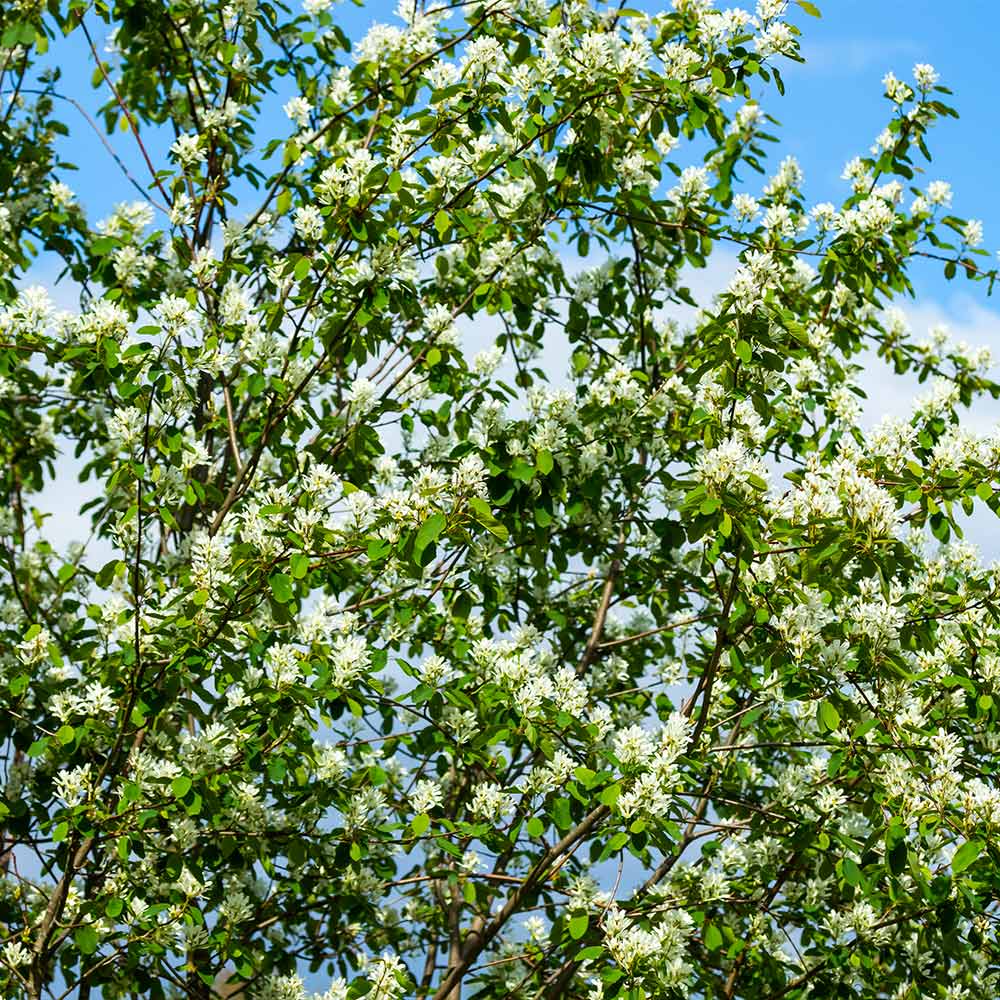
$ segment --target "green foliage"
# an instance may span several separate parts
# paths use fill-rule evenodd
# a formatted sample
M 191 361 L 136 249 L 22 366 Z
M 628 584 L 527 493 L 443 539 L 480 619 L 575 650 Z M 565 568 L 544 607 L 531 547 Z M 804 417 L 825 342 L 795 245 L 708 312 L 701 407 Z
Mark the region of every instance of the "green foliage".
M 5 997 L 212 997 L 227 983 L 261 999 L 302 1000 L 301 973 L 333 979 L 327 998 L 747 998 L 993 996 L 997 989 L 993 904 L 997 891 L 998 576 L 960 539 L 967 514 L 998 507 L 1000 440 L 964 429 L 963 409 L 1000 391 L 975 348 L 912 336 L 894 302 L 912 292 L 912 268 L 937 265 L 992 287 L 979 224 L 949 214 L 950 189 L 924 177 L 929 127 L 953 113 L 931 67 L 916 66 L 914 86 L 886 76 L 891 120 L 870 155 L 850 162 L 844 203 L 807 207 L 799 165 L 786 158 L 762 182 L 773 122 L 753 98 L 799 50 L 784 2 L 762 0 L 753 17 L 685 1 L 657 13 L 574 3 L 478 5 L 423 12 L 351 42 L 321 0 L 299 15 L 280 3 L 53 3 L 0 9 L 0 188 L 0 431 L 1 681 L 0 986 Z M 96 224 L 63 181 L 84 95 L 64 94 L 57 65 L 66 34 L 89 50 L 110 150 L 133 143 L 145 172 L 135 178 L 118 162 L 81 165 L 122 189 L 122 205 Z M 860 372 L 875 363 L 929 385 L 909 415 L 862 427 Z M 33 281 L 32 262 L 57 258 L 80 306 L 61 316 Z M 49 512 L 75 468 L 91 497 L 71 526 Z M 693 268 L 724 276 L 720 295 L 698 300 L 688 286 Z M 165 134 L 173 144 L 162 162 L 149 152 Z M 291 92 L 278 128 L 268 108 Z

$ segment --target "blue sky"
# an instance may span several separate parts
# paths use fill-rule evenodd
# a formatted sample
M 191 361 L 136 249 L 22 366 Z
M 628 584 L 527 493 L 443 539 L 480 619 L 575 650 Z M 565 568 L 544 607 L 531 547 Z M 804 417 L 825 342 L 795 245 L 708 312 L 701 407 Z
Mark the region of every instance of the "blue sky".
M 793 7 L 792 20 L 800 26 L 806 65 L 785 64 L 783 74 L 788 88 L 783 98 L 772 87 L 763 92 L 765 108 L 782 123 L 771 154 L 775 166 L 782 155 L 795 154 L 804 168 L 806 201 L 840 201 L 848 188 L 840 176 L 844 164 L 854 155 L 864 154 L 888 120 L 891 107 L 882 95 L 881 79 L 888 69 L 908 80 L 915 62 L 929 62 L 938 69 L 943 84 L 955 91 L 952 101 L 962 117 L 943 121 L 931 132 L 930 145 L 934 160 L 925 179 L 943 178 L 953 183 L 955 214 L 983 219 L 988 250 L 1000 249 L 1000 208 L 994 195 L 995 165 L 1000 159 L 1000 107 L 994 97 L 995 40 L 1000 34 L 1000 7 L 982 0 L 958 0 L 948 5 L 935 0 L 816 0 L 824 15 L 818 20 Z M 991 346 L 1000 359 L 1000 304 L 986 297 L 985 283 L 946 282 L 936 261 L 917 261 L 912 272 L 919 299 L 906 307 L 915 333 L 920 337 L 931 324 L 946 323 L 956 339 Z M 82 168 L 64 176 L 96 219 L 118 202 L 136 197 L 97 136 L 71 106 L 60 109 L 73 134 L 63 153 Z M 63 70 L 62 90 L 78 99 L 93 116 L 108 95 L 104 86 L 95 91 L 89 82 L 95 65 L 80 31 L 52 45 L 51 56 Z M 861 382 L 871 398 L 865 414 L 872 423 L 889 411 L 906 412 L 917 385 L 892 377 L 875 361 Z M 394 22 L 395 0 L 385 0 L 359 7 L 347 0 L 333 9 L 350 38 L 359 38 L 373 21 Z M 707 271 L 691 277 L 695 294 L 713 291 L 725 284 L 735 260 L 725 248 Z M 130 135 L 119 132 L 108 140 L 143 184 L 148 176 Z M 983 403 L 970 414 L 970 423 L 984 429 L 1000 420 L 1000 406 Z M 162 163 L 170 140 L 164 136 L 146 135 L 154 160 Z M 273 101 L 273 133 L 282 134 L 289 126 L 279 107 L 287 94 Z M 40 263 L 29 278 L 50 283 L 53 265 Z M 93 15 L 87 21 L 100 52 L 105 33 Z M 76 290 L 65 286 L 54 293 L 61 303 L 71 307 Z M 1000 554 L 988 531 L 981 539 L 990 554 Z M 754 174 L 746 178 L 751 193 L 757 193 L 762 181 Z M 564 358 L 555 358 L 553 371 L 562 369 Z M 78 534 L 67 518 L 66 534 Z M 738 0 L 717 0 L 719 7 Z
M 953 184 L 955 213 L 984 220 L 988 250 L 1000 249 L 1000 207 L 994 194 L 996 165 L 1000 158 L 1000 103 L 995 99 L 995 41 L 1000 35 L 1000 6 L 981 0 L 833 0 L 816 0 L 824 16 L 818 20 L 799 12 L 793 19 L 802 27 L 806 65 L 782 68 L 788 89 L 784 97 L 769 89 L 764 106 L 783 123 L 773 153 L 775 166 L 782 155 L 795 154 L 806 172 L 805 190 L 808 201 L 840 200 L 847 188 L 840 176 L 845 161 L 866 151 L 889 118 L 890 106 L 881 96 L 880 80 L 888 69 L 907 80 L 916 62 L 929 62 L 939 70 L 942 83 L 951 88 L 960 119 L 942 122 L 931 135 L 932 162 L 926 179 L 944 178 Z M 990 345 L 1000 358 L 1000 304 L 986 298 L 983 283 L 945 282 L 939 264 L 919 261 L 913 274 L 920 298 L 907 309 L 918 336 L 932 323 L 948 323 L 957 338 Z M 61 114 L 74 133 L 64 152 L 82 169 L 65 177 L 97 218 L 118 202 L 135 197 L 98 138 L 68 105 Z M 65 72 L 63 89 L 95 113 L 107 94 L 90 88 L 93 61 L 79 31 L 70 40 L 57 43 L 51 50 Z M 886 379 L 875 365 L 864 379 L 874 420 L 887 410 L 905 410 L 915 385 Z M 359 38 L 372 20 L 392 21 L 394 0 L 358 8 L 347 2 L 336 9 L 347 34 Z M 79 523 L 70 510 L 86 491 L 60 475 L 60 497 L 53 499 L 58 515 L 54 539 L 79 537 Z M 146 173 L 129 134 L 119 133 L 110 140 L 136 177 L 145 182 Z M 977 518 L 972 532 L 988 555 L 998 555 L 993 517 Z M 996 421 L 1000 407 L 984 405 L 971 414 L 970 422 L 982 426 Z M 151 136 L 150 147 L 162 155 L 168 142 Z M 88 20 L 100 48 L 103 38 L 93 17 Z M 288 128 L 279 110 L 275 119 L 275 131 Z M 717 274 L 704 276 L 708 288 L 719 279 Z M 752 194 L 760 187 L 756 178 L 749 178 Z M 731 266 L 732 257 L 724 257 L 722 268 Z M 720 0 L 720 7 L 739 0 Z
M 954 183 L 956 214 L 984 220 L 987 248 L 1000 248 L 1000 206 L 993 197 L 994 171 L 1000 149 L 1000 111 L 994 98 L 994 41 L 1000 28 L 1000 7 L 981 0 L 959 0 L 950 4 L 921 0 L 820 0 L 821 20 L 794 9 L 792 18 L 803 30 L 804 67 L 788 64 L 783 69 L 788 91 L 782 98 L 770 87 L 765 94 L 767 109 L 783 123 L 775 155 L 795 154 L 806 170 L 806 195 L 810 201 L 839 200 L 847 186 L 838 178 L 845 162 L 853 155 L 865 153 L 888 119 L 889 105 L 881 96 L 880 79 L 889 68 L 906 80 L 915 62 L 932 62 L 952 91 L 961 119 L 942 122 L 932 134 L 929 178 L 941 177 Z M 73 130 L 73 141 L 64 151 L 82 170 L 66 177 L 89 209 L 101 215 L 116 202 L 132 195 L 99 140 L 74 109 L 64 105 L 61 112 Z M 90 88 L 93 60 L 79 31 L 70 38 L 56 43 L 51 51 L 64 73 L 63 88 L 94 113 L 108 93 Z M 358 38 L 373 20 L 394 22 L 394 2 L 381 1 L 361 7 L 346 1 L 334 9 L 349 37 Z M 953 298 L 955 285 L 947 286 L 938 266 L 927 261 L 916 275 L 919 289 L 936 297 Z M 121 157 L 144 184 L 147 176 L 129 135 L 120 133 L 110 139 Z M 167 138 L 151 136 L 146 138 L 154 152 L 166 153 Z M 97 20 L 90 18 L 90 27 L 100 51 L 103 41 Z M 288 126 L 274 101 L 276 133 Z M 981 286 L 971 292 L 981 298 Z
M 800 16 L 806 65 L 786 71 L 787 95 L 769 103 L 773 114 L 783 122 L 782 149 L 797 156 L 805 169 L 807 194 L 813 201 L 832 199 L 846 190 L 838 178 L 844 163 L 854 154 L 864 154 L 887 120 L 888 102 L 880 98 L 882 76 L 890 69 L 905 80 L 916 62 L 929 62 L 939 70 L 942 84 L 950 88 L 960 119 L 941 122 L 931 134 L 930 149 L 935 160 L 927 165 L 928 179 L 939 177 L 953 183 L 955 214 L 984 220 L 988 250 L 1000 248 L 1000 207 L 994 193 L 1000 138 L 1000 106 L 995 99 L 995 43 L 1000 27 L 1000 6 L 980 0 L 956 0 L 950 4 L 924 0 L 827 0 L 819 3 L 823 16 L 821 20 Z M 927 261 L 915 274 L 919 290 L 937 296 L 953 296 L 937 265 Z M 984 297 L 983 285 L 968 286 L 974 297 Z M 949 284 L 954 290 L 966 284 L 964 279 Z

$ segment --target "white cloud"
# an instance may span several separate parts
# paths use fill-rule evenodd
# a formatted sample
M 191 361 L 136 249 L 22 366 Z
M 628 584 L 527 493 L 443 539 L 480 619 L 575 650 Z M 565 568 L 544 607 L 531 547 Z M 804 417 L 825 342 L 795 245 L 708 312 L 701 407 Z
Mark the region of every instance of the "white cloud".
M 1000 328 L 1000 313 L 987 308 L 967 295 L 957 294 L 944 303 L 928 300 L 906 304 L 900 307 L 907 318 L 914 338 L 919 342 L 936 326 L 946 327 L 953 342 L 964 342 L 974 347 L 996 345 Z M 899 375 L 884 361 L 871 354 L 860 384 L 868 396 L 864 411 L 864 424 L 869 427 L 888 414 L 906 416 L 911 412 L 913 400 L 928 389 L 927 383 L 920 383 L 914 374 Z M 986 397 L 978 400 L 968 412 L 968 425 L 981 433 L 1000 423 L 1000 402 Z M 996 379 L 1000 373 L 995 366 L 990 375 Z
M 964 341 L 973 346 L 991 346 L 997 343 L 997 334 L 1000 329 L 1000 313 L 986 307 L 966 294 L 956 294 L 945 302 L 927 300 L 902 306 L 916 340 L 920 340 L 935 326 L 945 326 L 954 342 Z M 897 375 L 887 363 L 873 355 L 859 384 L 868 396 L 863 422 L 868 427 L 887 415 L 908 416 L 912 411 L 914 398 L 927 390 L 927 383 L 920 384 L 912 373 Z M 966 540 L 975 544 L 986 559 L 1000 558 L 1000 540 L 997 516 L 978 500 L 972 515 L 967 517 L 958 506 L 955 511 Z M 964 425 L 981 434 L 1000 424 L 1000 402 L 987 396 L 976 401 L 963 418 Z M 999 374 L 995 365 L 989 375 L 995 379 Z

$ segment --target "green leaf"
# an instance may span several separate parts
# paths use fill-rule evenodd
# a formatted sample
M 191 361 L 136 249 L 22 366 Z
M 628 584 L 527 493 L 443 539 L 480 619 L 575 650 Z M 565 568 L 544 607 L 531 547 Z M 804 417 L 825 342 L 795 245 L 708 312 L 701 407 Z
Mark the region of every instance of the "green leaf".
M 839 728 L 841 717 L 835 706 L 830 702 L 825 700 L 820 703 L 818 711 L 818 720 L 821 728 L 826 731 L 831 732 L 835 731 Z
M 545 450 L 538 450 L 536 457 L 536 468 L 544 475 L 548 475 L 552 470 L 554 466 L 554 462 L 553 457 L 549 451 Z
M 599 796 L 601 803 L 611 808 L 614 806 L 622 790 L 620 783 L 615 783 L 603 789 Z
M 805 13 L 816 18 L 821 18 L 821 13 L 818 7 L 808 0 L 799 0 L 800 5 Z
M 571 939 L 578 940 L 583 937 L 587 930 L 589 922 L 588 913 L 584 913 L 575 915 L 570 918 L 568 926 Z
M 190 778 L 186 776 L 178 776 L 171 781 L 171 788 L 174 796 L 178 798 L 183 798 L 190 790 L 192 786 L 192 782 Z
M 411 821 L 411 829 L 414 836 L 421 836 L 430 826 L 430 816 L 424 812 L 413 817 Z
M 614 853 L 620 851 L 628 842 L 630 834 L 626 831 L 619 831 L 608 841 L 605 849 L 606 853 Z
M 711 923 L 706 923 L 703 933 L 703 942 L 707 951 L 714 951 L 721 947 L 723 943 L 723 937 L 721 932 L 715 924 Z
M 905 839 L 897 841 L 888 851 L 886 856 L 889 868 L 893 875 L 899 876 L 905 870 L 907 861 L 907 845 Z
M 862 873 L 856 862 L 849 858 L 845 857 L 841 863 L 841 869 L 843 877 L 847 883 L 853 886 L 859 885 L 862 880 Z
M 976 493 L 981 500 L 988 501 L 995 495 L 993 490 L 986 482 L 980 482 L 976 488 Z
M 447 212 L 442 209 L 436 213 L 434 221 L 435 227 L 439 237 L 442 241 L 451 226 L 451 219 Z
M 551 807 L 550 812 L 551 818 L 558 829 L 562 831 L 568 830 L 572 825 L 572 819 L 570 809 L 570 804 L 567 798 L 563 797 L 555 800 Z
M 395 194 L 403 187 L 403 180 L 402 176 L 398 170 L 394 170 L 390 175 L 388 179 L 387 186 L 389 192 Z
M 752 349 L 750 344 L 746 341 L 741 339 L 736 342 L 735 347 L 735 353 L 744 365 L 749 364 L 752 358 Z
M 431 515 L 421 526 L 415 539 L 413 552 L 414 560 L 418 565 L 424 565 L 422 558 L 425 550 L 440 536 L 446 525 L 446 516 L 442 513 L 438 512 Z
M 291 579 L 286 575 L 282 573 L 273 573 L 269 579 L 270 588 L 275 599 L 279 604 L 284 604 L 291 601 L 294 593 Z
M 85 955 L 90 955 L 97 951 L 99 942 L 99 938 L 95 929 L 91 926 L 84 926 L 77 929 L 74 933 L 74 940 L 80 952 Z
M 301 580 L 307 575 L 309 569 L 310 561 L 308 554 L 304 553 L 296 553 L 290 556 L 289 561 L 292 577 Z
M 475 515 L 478 522 L 494 535 L 502 540 L 506 540 L 509 535 L 506 527 L 498 522 L 489 505 L 482 499 L 478 497 L 471 497 L 468 502 Z
M 984 847 L 983 842 L 972 840 L 964 843 L 955 853 L 952 859 L 952 869 L 956 874 L 965 870 L 978 858 Z
M 526 829 L 529 835 L 533 837 L 540 837 L 544 833 L 545 825 L 538 817 L 533 817 L 526 823 Z

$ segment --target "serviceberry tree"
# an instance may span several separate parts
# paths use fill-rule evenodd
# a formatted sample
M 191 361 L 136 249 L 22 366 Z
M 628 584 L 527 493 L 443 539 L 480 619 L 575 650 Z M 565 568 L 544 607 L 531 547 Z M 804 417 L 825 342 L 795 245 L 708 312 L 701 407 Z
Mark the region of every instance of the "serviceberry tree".
M 301 998 L 317 986 L 323 999 L 616 998 L 988 997 L 998 993 L 1000 574 L 961 539 L 965 513 L 1000 506 L 1000 434 L 977 436 L 960 422 L 975 400 L 998 394 L 987 351 L 912 336 L 898 307 L 920 266 L 992 283 L 979 223 L 949 215 L 950 186 L 927 171 L 929 126 L 953 112 L 931 66 L 884 79 L 888 124 L 869 153 L 847 164 L 843 203 L 808 206 L 794 159 L 768 169 L 769 101 L 813 4 L 761 0 L 751 12 L 688 0 L 648 13 L 588 0 L 409 1 L 354 39 L 326 0 L 294 10 L 279 0 L 17 0 L 0 6 L 0 301 L 0 630 L 0 990 L 6 998 Z M 859 373 L 866 364 L 928 383 L 910 414 L 863 425 Z M 110 155 L 80 165 L 90 187 L 121 192 L 122 204 L 96 224 L 70 186 L 74 137 L 96 129 Z M 69 91 L 58 66 L 71 45 L 89 56 L 94 96 Z M 66 522 L 66 477 L 89 490 L 80 518 Z M 687 286 L 707 266 L 723 291 L 696 297 Z

